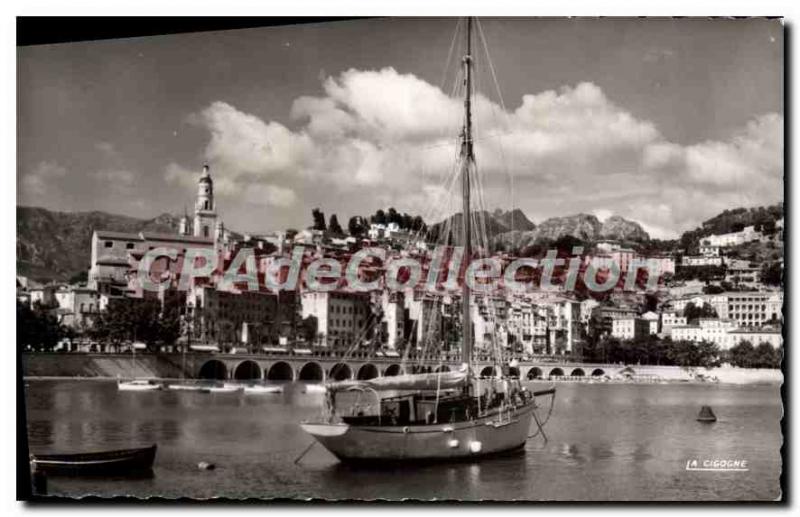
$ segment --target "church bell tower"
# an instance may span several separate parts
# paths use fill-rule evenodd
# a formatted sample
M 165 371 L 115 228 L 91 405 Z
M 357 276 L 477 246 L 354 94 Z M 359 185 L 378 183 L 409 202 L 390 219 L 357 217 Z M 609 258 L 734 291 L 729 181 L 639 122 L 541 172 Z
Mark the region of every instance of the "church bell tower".
M 195 206 L 195 210 L 193 234 L 197 237 L 209 238 L 213 238 L 215 229 L 217 216 L 215 208 L 213 189 L 213 181 L 210 175 L 209 167 L 206 163 L 203 167 L 203 171 L 198 183 L 198 192 Z

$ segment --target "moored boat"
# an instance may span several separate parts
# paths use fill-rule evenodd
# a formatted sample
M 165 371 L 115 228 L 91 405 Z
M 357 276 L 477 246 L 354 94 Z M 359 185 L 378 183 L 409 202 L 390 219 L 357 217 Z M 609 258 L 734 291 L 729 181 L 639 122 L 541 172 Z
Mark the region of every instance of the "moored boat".
M 302 423 L 301 427 L 340 460 L 350 462 L 423 461 L 466 459 L 501 453 L 522 448 L 531 433 L 531 422 L 535 420 L 540 435 L 546 422 L 537 416 L 536 396 L 551 396 L 551 411 L 555 388 L 533 393 L 521 385 L 519 378 L 511 376 L 512 362 L 504 364 L 496 334 L 491 336 L 492 341 L 489 351 L 494 354 L 494 373 L 487 379 L 476 375 L 472 354 L 473 340 L 472 311 L 482 292 L 471 290 L 469 282 L 463 280 L 460 292 L 461 318 L 461 350 L 463 366 L 462 371 L 426 373 L 327 383 L 322 419 Z M 481 185 L 477 175 L 473 143 L 472 118 L 473 89 L 472 84 L 472 19 L 466 19 L 466 51 L 463 58 L 464 122 L 460 135 L 460 166 L 454 170 L 460 175 L 462 210 L 461 216 L 463 256 L 472 259 L 483 251 L 472 248 L 472 224 L 476 225 L 478 245 L 488 250 L 488 239 L 484 228 L 472 219 L 479 219 L 471 203 L 471 184 Z M 341 399 L 350 395 L 357 397 L 342 406 Z M 440 233 L 448 240 L 449 230 Z
M 313 394 L 320 393 L 325 393 L 326 389 L 324 385 L 320 384 L 305 384 L 302 390 L 303 393 Z
M 195 384 L 170 384 L 165 386 L 165 389 L 169 391 L 183 391 L 200 392 L 204 392 L 208 391 L 208 387 L 203 385 Z
M 31 455 L 31 464 L 35 470 L 58 474 L 131 474 L 143 472 L 152 468 L 157 448 L 155 444 L 148 447 L 140 448 L 69 454 L 47 454 Z
M 243 385 L 225 383 L 221 385 L 214 385 L 206 386 L 203 391 L 206 391 L 210 393 L 234 393 L 239 392 L 243 390 Z
M 253 385 L 251 386 L 244 386 L 244 394 L 276 394 L 283 393 L 283 387 L 279 386 Z
M 153 391 L 162 389 L 162 384 L 146 379 L 137 379 L 130 381 L 118 381 L 117 385 L 118 391 Z

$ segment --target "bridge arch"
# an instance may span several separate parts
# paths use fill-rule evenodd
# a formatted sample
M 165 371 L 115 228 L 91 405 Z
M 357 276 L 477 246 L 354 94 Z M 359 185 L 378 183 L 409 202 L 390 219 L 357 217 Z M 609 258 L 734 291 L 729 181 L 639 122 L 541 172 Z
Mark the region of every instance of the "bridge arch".
M 284 361 L 279 361 L 270 366 L 267 370 L 266 376 L 267 380 L 286 381 L 294 381 L 294 371 L 291 365 Z
M 599 368 L 595 368 L 591 373 L 592 378 L 593 377 L 597 377 L 605 375 L 605 371 L 603 369 Z
M 383 373 L 384 377 L 391 376 L 396 376 L 402 374 L 402 372 L 401 368 L 399 364 L 391 364 L 385 369 Z
M 576 377 L 581 377 L 585 376 L 585 371 L 581 368 L 577 368 L 573 369 L 570 375 Z
M 300 370 L 298 375 L 298 379 L 304 381 L 324 381 L 324 377 L 325 373 L 324 370 L 320 364 L 315 362 L 308 362 L 302 366 Z
M 513 378 L 520 378 L 520 371 L 518 367 L 509 367 L 509 376 Z
M 496 370 L 494 366 L 487 366 L 482 369 L 480 373 L 480 377 L 492 377 L 496 376 Z
M 532 367 L 527 373 L 527 379 L 529 380 L 542 379 L 543 375 L 543 372 L 541 368 L 537 367 Z
M 451 371 L 449 366 L 445 365 L 439 365 L 435 370 L 436 373 L 449 372 Z
M 344 363 L 337 363 L 331 367 L 328 377 L 336 381 L 349 380 L 353 378 L 353 373 L 351 368 L 348 364 Z
M 563 377 L 564 373 L 563 369 L 559 367 L 554 367 L 556 368 L 551 369 L 549 373 L 549 377 Z
M 367 380 L 379 377 L 379 372 L 377 368 L 374 364 L 370 363 L 364 363 L 358 370 L 356 378 L 359 380 Z
M 227 379 L 228 374 L 226 365 L 221 361 L 216 359 L 212 359 L 203 363 L 197 376 L 201 379 L 211 379 L 222 380 Z
M 262 370 L 258 363 L 252 360 L 245 360 L 237 365 L 234 371 L 234 379 L 239 380 L 260 380 L 262 377 Z

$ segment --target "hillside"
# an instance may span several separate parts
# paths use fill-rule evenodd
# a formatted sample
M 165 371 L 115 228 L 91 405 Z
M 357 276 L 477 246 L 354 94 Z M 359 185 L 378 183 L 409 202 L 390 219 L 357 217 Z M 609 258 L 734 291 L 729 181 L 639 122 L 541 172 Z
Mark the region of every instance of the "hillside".
M 533 244 L 538 241 L 554 241 L 566 236 L 570 236 L 586 242 L 593 242 L 604 239 L 608 239 L 627 242 L 647 242 L 650 238 L 638 223 L 623 218 L 619 216 L 612 216 L 602 222 L 595 215 L 585 214 L 577 214 L 572 216 L 554 217 L 545 220 L 534 229 L 527 231 L 507 232 L 496 236 L 495 243 L 504 249 L 521 249 Z
M 527 232 L 535 230 L 536 225 L 528 219 L 522 211 L 518 209 L 511 211 L 503 211 L 498 209 L 493 212 L 483 211 L 473 213 L 473 217 L 484 222 L 487 236 L 490 240 L 499 235 L 509 232 L 513 230 Z M 463 213 L 457 213 L 446 220 L 432 225 L 430 231 L 431 241 L 438 241 L 440 234 L 449 227 L 451 235 L 455 234 L 454 242 L 459 243 L 459 236 L 463 223 Z
M 774 228 L 774 223 L 784 217 L 784 204 L 781 202 L 767 207 L 736 208 L 727 210 L 703 222 L 700 227 L 686 232 L 681 236 L 680 241 L 682 247 L 689 250 L 694 250 L 700 241 L 704 237 L 741 231 L 745 226 L 755 226 L 757 230 L 764 229 L 768 231 Z
M 178 218 L 169 214 L 164 214 L 152 219 L 142 219 L 96 211 L 71 213 L 50 211 L 42 208 L 17 206 L 17 274 L 30 277 L 40 281 L 58 280 L 67 281 L 73 276 L 88 269 L 90 262 L 90 249 L 92 233 L 96 229 L 129 232 L 149 231 L 158 232 L 173 232 L 177 229 Z

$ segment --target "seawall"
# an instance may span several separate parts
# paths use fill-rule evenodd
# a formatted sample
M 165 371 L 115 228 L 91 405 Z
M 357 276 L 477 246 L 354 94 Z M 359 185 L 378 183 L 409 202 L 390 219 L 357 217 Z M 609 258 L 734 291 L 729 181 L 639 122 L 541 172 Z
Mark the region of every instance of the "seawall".
M 117 377 L 128 378 L 191 378 L 196 377 L 198 366 L 197 361 L 190 358 L 185 362 L 187 372 L 182 371 L 183 360 L 180 354 L 168 355 L 137 354 L 135 359 L 129 354 L 36 353 L 22 355 L 23 371 L 25 377 L 38 377 L 113 378 Z M 783 383 L 783 373 L 778 369 L 747 369 L 730 367 L 709 369 L 701 368 L 685 368 L 673 366 L 632 365 L 636 378 L 674 382 L 697 382 L 714 379 L 718 382 L 730 384 L 759 384 L 763 383 L 778 384 Z M 622 364 L 613 369 L 605 367 L 612 378 L 625 369 Z M 199 360 L 203 361 L 210 360 L 212 356 L 205 355 Z
M 176 364 L 174 356 L 145 354 L 139 355 L 134 359 L 131 354 L 85 354 L 63 353 L 22 354 L 23 375 L 27 377 L 111 377 L 134 378 L 132 377 L 180 378 L 182 374 L 179 357 Z

